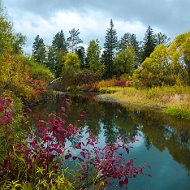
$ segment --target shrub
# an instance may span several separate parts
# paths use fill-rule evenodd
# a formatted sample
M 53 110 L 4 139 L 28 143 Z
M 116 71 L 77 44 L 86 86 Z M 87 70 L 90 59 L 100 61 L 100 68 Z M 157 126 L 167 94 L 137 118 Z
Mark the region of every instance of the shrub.
M 80 123 L 83 122 L 86 112 L 81 111 L 75 124 L 67 123 L 67 115 L 66 108 L 70 103 L 69 99 L 64 99 L 61 104 L 62 113 L 49 114 L 49 118 L 47 121 L 43 120 L 39 120 L 37 128 L 26 134 L 21 137 L 19 142 L 10 141 L 11 135 L 17 131 L 12 131 L 12 118 L 11 100 L 7 97 L 0 99 L 0 130 L 4 129 L 6 149 L 4 153 L 5 157 L 1 157 L 2 169 L 0 177 L 0 187 L 6 189 L 10 188 L 14 189 L 18 188 L 25 189 L 84 189 L 90 186 L 100 187 L 101 188 L 109 185 L 109 178 L 118 179 L 118 183 L 120 187 L 128 184 L 128 179 L 143 173 L 143 168 L 146 166 L 134 167 L 134 159 L 126 160 L 121 152 L 122 148 L 127 153 L 129 153 L 129 144 L 120 137 L 112 144 L 114 145 L 107 144 L 102 149 L 98 145 L 98 138 L 90 135 L 90 131 L 86 131 L 85 140 L 80 141 L 76 141 L 82 134 Z M 71 175 L 71 171 L 63 168 L 64 164 L 68 160 L 73 161 L 77 161 L 79 167 L 75 168 L 74 175 Z M 66 145 L 68 141 L 73 142 L 70 146 Z M 135 139 L 131 139 L 131 143 L 135 141 Z M 91 178 L 90 183 L 88 180 L 89 176 Z
M 97 84 L 98 88 L 111 87 L 117 86 L 120 87 L 126 87 L 126 84 L 130 86 L 132 83 L 130 80 L 126 81 L 126 79 L 122 78 L 118 79 L 112 78 L 113 79 L 103 80 L 101 81 Z
M 32 60 L 28 60 L 29 62 L 29 70 L 31 78 L 35 80 L 42 80 L 46 82 L 46 83 L 50 83 L 55 77 L 53 73 L 44 65 L 37 63 Z
M 126 80 L 124 79 L 117 79 L 119 80 L 115 80 L 114 86 L 125 87 L 126 85 Z

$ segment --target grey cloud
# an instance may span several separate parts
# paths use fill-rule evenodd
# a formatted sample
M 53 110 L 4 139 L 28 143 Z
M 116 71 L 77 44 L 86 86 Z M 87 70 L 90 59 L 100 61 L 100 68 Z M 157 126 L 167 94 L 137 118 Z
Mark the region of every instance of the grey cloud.
M 76 11 L 84 14 L 91 10 L 104 12 L 114 19 L 130 21 L 136 20 L 141 22 L 145 25 L 157 26 L 159 28 L 164 32 L 172 36 L 173 37 L 179 33 L 184 32 L 190 29 L 190 25 L 189 23 L 190 17 L 190 13 L 189 9 L 190 5 L 190 0 L 39 0 L 5 0 L 7 7 L 11 7 L 15 9 L 19 9 L 22 11 L 26 11 L 34 13 L 46 18 L 51 16 L 54 13 L 59 10 L 72 11 Z

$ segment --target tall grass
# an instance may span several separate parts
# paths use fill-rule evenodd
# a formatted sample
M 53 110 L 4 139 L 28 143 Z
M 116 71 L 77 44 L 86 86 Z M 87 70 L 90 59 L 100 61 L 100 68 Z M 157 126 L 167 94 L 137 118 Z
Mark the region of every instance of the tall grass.
M 113 87 L 101 88 L 101 92 L 105 92 L 110 93 L 105 96 L 111 98 L 116 99 L 125 104 L 126 103 L 134 103 L 152 106 L 156 106 L 165 108 L 167 108 L 163 111 L 170 115 L 176 117 L 190 119 L 190 87 L 178 86 L 168 87 L 170 86 L 165 86 L 161 87 L 147 88 L 141 89 L 137 89 L 133 87 L 127 87 L 123 88 L 119 87 Z

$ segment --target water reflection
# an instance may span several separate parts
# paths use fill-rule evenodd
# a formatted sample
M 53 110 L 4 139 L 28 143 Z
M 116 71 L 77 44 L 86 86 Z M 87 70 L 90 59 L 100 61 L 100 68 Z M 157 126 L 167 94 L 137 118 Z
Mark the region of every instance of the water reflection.
M 172 119 L 154 110 L 140 110 L 137 108 L 125 108 L 116 104 L 106 103 L 99 103 L 94 100 L 92 95 L 90 98 L 82 97 L 71 97 L 73 103 L 68 109 L 68 122 L 73 123 L 78 117 L 78 113 L 82 110 L 87 111 L 87 117 L 82 127 L 87 127 L 91 129 L 92 133 L 101 138 L 104 138 L 107 143 L 113 143 L 116 138 L 120 135 L 124 137 L 127 140 L 136 137 L 141 141 L 136 144 L 134 150 L 132 150 L 131 155 L 137 158 L 137 162 L 140 164 L 143 162 L 148 162 L 152 167 L 151 173 L 153 177 L 151 179 L 141 178 L 141 177 L 137 180 L 132 179 L 129 185 L 129 189 L 135 190 L 136 189 L 155 189 L 159 190 L 170 189 L 174 190 L 176 189 L 187 190 L 190 186 L 190 178 L 187 173 L 190 173 L 190 122 Z M 33 114 L 43 118 L 45 118 L 49 112 L 59 112 L 60 108 L 58 99 L 57 102 L 53 101 L 46 104 L 40 105 L 33 109 Z M 102 133 L 101 127 L 103 131 Z

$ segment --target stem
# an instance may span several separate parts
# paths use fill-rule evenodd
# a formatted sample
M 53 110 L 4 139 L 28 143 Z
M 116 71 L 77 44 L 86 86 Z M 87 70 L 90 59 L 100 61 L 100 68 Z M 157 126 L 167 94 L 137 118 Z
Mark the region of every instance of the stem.
M 81 185 L 75 188 L 75 190 L 84 190 L 88 189 L 90 183 L 92 186 L 93 182 L 92 179 L 89 184 L 87 181 L 87 184 Z M 105 179 L 105 176 L 102 176 L 97 179 L 96 180 L 94 183 L 95 185 L 101 181 Z

